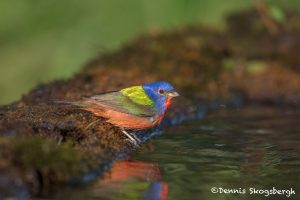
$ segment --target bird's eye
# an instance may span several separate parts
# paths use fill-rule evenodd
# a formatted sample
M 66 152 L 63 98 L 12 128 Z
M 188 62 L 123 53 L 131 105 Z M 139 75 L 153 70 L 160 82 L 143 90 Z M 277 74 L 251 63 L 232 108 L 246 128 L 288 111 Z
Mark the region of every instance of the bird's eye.
M 159 91 L 159 94 L 164 94 L 166 92 L 162 89 L 159 89 L 158 93 Z

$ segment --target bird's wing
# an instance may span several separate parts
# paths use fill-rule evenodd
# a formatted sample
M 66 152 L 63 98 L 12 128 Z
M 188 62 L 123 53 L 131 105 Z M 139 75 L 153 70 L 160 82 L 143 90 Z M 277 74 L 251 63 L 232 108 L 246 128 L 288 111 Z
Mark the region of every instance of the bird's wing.
M 105 94 L 97 95 L 86 98 L 85 99 L 108 109 L 111 109 L 120 112 L 132 115 L 144 117 L 152 117 L 156 115 L 156 107 L 153 101 L 146 98 L 150 98 L 144 93 L 140 93 L 134 92 L 137 93 L 133 95 L 134 91 L 127 91 L 125 92 L 121 90 L 121 91 L 107 93 Z

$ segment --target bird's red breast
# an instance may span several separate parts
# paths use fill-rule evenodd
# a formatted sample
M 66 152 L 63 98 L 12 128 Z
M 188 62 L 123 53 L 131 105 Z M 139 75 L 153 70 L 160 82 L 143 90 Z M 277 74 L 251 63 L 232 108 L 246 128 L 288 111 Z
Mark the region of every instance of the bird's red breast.
M 132 115 L 125 113 L 120 112 L 110 109 L 108 109 L 97 104 L 97 106 L 95 106 L 85 107 L 84 109 L 91 112 L 96 116 L 106 118 L 108 122 L 114 125 L 122 127 L 126 129 L 142 130 L 143 129 L 151 128 L 161 122 L 161 120 L 163 116 L 149 117 L 141 117 Z

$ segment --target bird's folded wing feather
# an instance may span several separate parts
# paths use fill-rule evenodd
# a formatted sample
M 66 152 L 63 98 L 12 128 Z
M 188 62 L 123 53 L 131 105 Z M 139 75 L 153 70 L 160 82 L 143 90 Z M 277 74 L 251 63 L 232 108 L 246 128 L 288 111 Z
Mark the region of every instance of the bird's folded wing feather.
M 125 93 L 120 91 L 116 91 L 118 92 L 112 92 L 104 94 L 92 96 L 88 98 L 84 98 L 87 100 L 92 101 L 93 104 L 97 104 L 107 109 L 111 109 L 120 112 L 132 115 L 143 117 L 152 117 L 156 115 L 156 107 L 154 103 L 150 103 L 149 99 L 147 103 L 143 103 L 143 101 L 136 101 L 131 95 L 130 97 L 130 92 Z M 147 96 L 142 96 L 147 94 L 139 94 L 141 95 L 137 98 L 150 98 Z

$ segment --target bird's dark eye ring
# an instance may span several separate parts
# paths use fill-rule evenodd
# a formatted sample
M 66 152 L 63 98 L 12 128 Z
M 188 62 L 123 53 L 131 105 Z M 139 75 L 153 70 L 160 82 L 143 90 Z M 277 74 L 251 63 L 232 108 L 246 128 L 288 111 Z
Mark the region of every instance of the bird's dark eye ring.
M 159 91 L 159 94 L 164 94 L 166 92 L 162 89 L 159 89 L 158 93 Z

